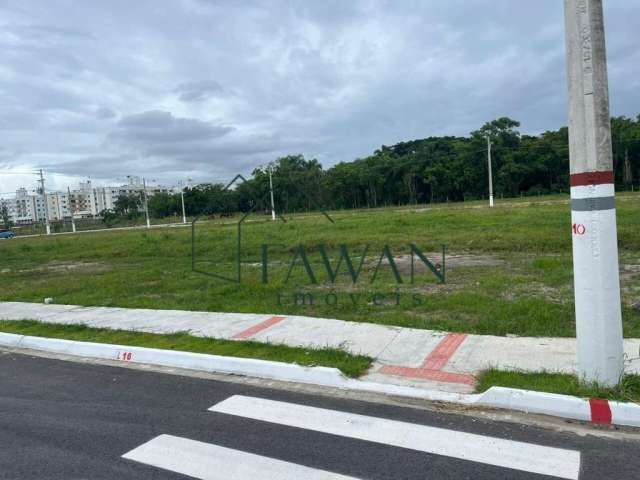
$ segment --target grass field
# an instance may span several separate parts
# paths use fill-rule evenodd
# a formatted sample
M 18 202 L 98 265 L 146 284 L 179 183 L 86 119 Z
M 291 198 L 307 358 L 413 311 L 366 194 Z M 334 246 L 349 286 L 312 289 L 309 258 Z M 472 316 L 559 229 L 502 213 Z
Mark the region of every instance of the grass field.
M 183 351 L 216 355 L 258 359 L 296 364 L 306 366 L 321 366 L 337 368 L 350 377 L 360 377 L 371 365 L 372 359 L 366 356 L 349 354 L 342 350 L 330 348 L 300 348 L 248 341 L 235 341 L 191 336 L 187 333 L 155 334 L 129 331 L 94 328 L 82 325 L 47 324 L 29 320 L 19 321 L 0 321 L 0 332 L 11 333 L 23 335 L 80 341 Z
M 172 228 L 145 231 L 120 231 L 19 239 L 0 242 L 0 300 L 37 301 L 50 296 L 57 303 L 85 305 L 263 313 L 297 314 L 412 327 L 499 335 L 574 336 L 570 218 L 566 196 L 506 200 L 490 210 L 481 202 L 423 207 L 392 208 L 363 211 L 330 212 L 335 224 L 318 214 L 298 215 L 283 222 L 271 222 L 263 214 L 248 217 L 242 228 L 243 282 L 239 285 L 191 271 L 191 230 Z M 624 311 L 624 330 L 626 337 L 640 337 L 640 194 L 618 195 L 618 224 Z M 198 269 L 229 276 L 235 275 L 236 219 L 223 218 L 196 224 L 196 265 Z M 363 279 L 353 286 L 343 274 L 333 285 L 325 273 L 318 246 L 324 242 L 335 267 L 339 244 L 346 244 L 356 267 L 362 259 L 363 247 L 370 245 L 363 266 Z M 424 268 L 416 269 L 416 283 L 409 283 L 410 266 L 408 244 L 414 242 L 436 262 L 442 244 L 447 244 L 447 284 L 442 284 Z M 306 272 L 297 262 L 290 284 L 283 283 L 297 245 L 304 245 L 319 284 L 308 285 Z M 369 283 L 384 245 L 390 245 L 404 283 L 398 284 L 384 261 L 375 282 Z M 261 283 L 261 247 L 263 243 L 282 246 L 270 247 L 268 262 L 270 283 Z M 294 305 L 291 300 L 293 293 L 313 293 L 316 304 Z M 326 305 L 327 295 L 335 291 L 337 304 Z

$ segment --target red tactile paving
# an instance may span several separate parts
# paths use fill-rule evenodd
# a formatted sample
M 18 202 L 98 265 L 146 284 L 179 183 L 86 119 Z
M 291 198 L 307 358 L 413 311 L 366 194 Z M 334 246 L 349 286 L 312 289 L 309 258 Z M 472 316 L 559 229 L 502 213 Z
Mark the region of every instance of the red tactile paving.
M 431 370 L 420 368 L 402 367 L 400 366 L 386 365 L 379 370 L 380 373 L 405 377 L 423 379 L 451 383 L 458 383 L 471 385 L 475 384 L 475 379 L 472 375 L 451 373 L 438 370 Z
M 392 365 L 385 365 L 379 371 L 379 373 L 390 375 L 452 383 L 458 383 L 471 385 L 475 384 L 475 378 L 471 375 L 454 373 L 442 371 L 442 369 L 448 362 L 466 338 L 467 334 L 459 334 L 453 333 L 445 336 L 441 342 L 436 347 L 426 358 L 422 365 L 417 368 Z
M 426 358 L 421 368 L 429 370 L 441 370 L 453 355 L 458 348 L 466 338 L 466 334 L 448 334 Z
M 234 339 L 246 339 L 253 336 L 262 331 L 284 320 L 287 317 L 281 316 L 274 316 L 237 334 L 230 338 Z

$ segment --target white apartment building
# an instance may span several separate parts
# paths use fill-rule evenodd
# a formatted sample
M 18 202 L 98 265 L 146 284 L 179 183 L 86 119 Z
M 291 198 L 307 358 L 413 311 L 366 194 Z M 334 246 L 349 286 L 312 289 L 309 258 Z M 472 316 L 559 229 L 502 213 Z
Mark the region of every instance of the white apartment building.
M 44 213 L 42 198 L 38 199 L 35 195 L 29 193 L 25 188 L 21 188 L 16 191 L 16 196 L 11 199 L 0 199 L 0 208 L 6 208 L 12 222 L 18 224 L 32 223 L 38 216 L 39 211 Z
M 138 194 L 142 196 L 144 187 L 139 177 L 128 177 L 128 184 L 119 186 L 94 187 L 90 180 L 80 183 L 78 188 L 65 192 L 52 192 L 43 197 L 40 191 L 29 193 L 25 188 L 21 188 L 16 191 L 15 197 L 7 199 L 0 199 L 0 208 L 5 206 L 13 223 L 18 224 L 28 224 L 45 220 L 47 215 L 51 221 L 61 220 L 69 218 L 89 218 L 99 216 L 101 212 L 113 209 L 117 200 L 120 195 Z M 158 193 L 169 193 L 174 191 L 174 187 L 159 186 L 147 186 L 146 190 L 148 198 Z M 47 204 L 45 211 L 45 196 Z

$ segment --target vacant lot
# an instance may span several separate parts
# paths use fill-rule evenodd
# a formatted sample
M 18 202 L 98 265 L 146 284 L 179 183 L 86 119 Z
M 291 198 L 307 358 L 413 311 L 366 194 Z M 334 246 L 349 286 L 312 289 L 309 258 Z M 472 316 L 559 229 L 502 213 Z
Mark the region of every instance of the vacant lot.
M 425 328 L 491 334 L 574 336 L 570 219 L 567 199 L 556 197 L 499 203 L 493 210 L 478 204 L 331 212 L 333 223 L 320 214 L 300 215 L 273 223 L 264 215 L 248 216 L 241 229 L 242 281 L 240 285 L 191 271 L 191 229 L 174 228 L 17 239 L 0 243 L 0 300 L 38 301 L 51 296 L 56 303 L 150 308 L 296 314 Z M 640 337 L 640 194 L 619 195 L 618 212 L 621 275 L 623 290 L 625 336 Z M 237 217 L 203 221 L 196 225 L 196 268 L 230 278 L 237 277 Z M 442 283 L 417 260 L 414 284 L 410 283 L 411 266 L 409 244 L 416 243 L 435 264 L 440 262 L 441 244 L 447 244 L 446 283 Z M 362 263 L 361 277 L 355 285 L 350 282 L 344 262 L 335 283 L 330 282 L 320 245 L 324 245 L 331 267 L 336 268 L 342 244 L 346 245 L 355 269 Z M 298 257 L 288 283 L 283 283 L 299 245 L 303 245 L 317 283 L 311 285 L 309 274 Z M 373 283 L 372 279 L 385 245 L 392 251 L 402 283 L 398 283 L 385 257 Z M 263 284 L 262 244 L 269 244 L 267 263 L 269 283 Z M 313 294 L 313 306 L 306 295 L 304 305 L 293 304 L 295 294 Z

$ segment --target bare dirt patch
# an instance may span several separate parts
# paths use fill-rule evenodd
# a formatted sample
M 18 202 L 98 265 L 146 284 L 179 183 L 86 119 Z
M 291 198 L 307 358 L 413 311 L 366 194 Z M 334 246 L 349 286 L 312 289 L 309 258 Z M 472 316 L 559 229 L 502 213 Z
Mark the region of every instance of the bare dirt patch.
M 459 267 L 490 267 L 501 266 L 506 264 L 505 260 L 493 255 L 483 254 L 447 254 L 445 257 L 445 266 L 447 270 Z M 406 274 L 411 272 L 411 255 L 402 255 L 394 259 L 401 273 Z M 441 252 L 429 252 L 426 256 L 437 268 L 441 267 L 442 257 Z M 420 259 L 414 257 L 414 268 L 416 273 L 423 273 L 429 271 L 428 267 L 422 263 Z M 382 263 L 389 263 L 385 258 Z
M 20 273 L 39 272 L 56 273 L 99 273 L 109 271 L 112 269 L 111 265 L 103 262 L 74 262 L 52 261 L 43 265 L 32 268 L 15 270 Z
M 629 306 L 635 310 L 640 311 L 640 264 L 628 264 L 626 263 L 621 265 L 620 272 L 620 278 L 622 299 L 624 304 Z
M 623 284 L 633 281 L 636 277 L 640 277 L 640 264 L 622 264 L 620 268 L 620 279 Z
M 565 288 L 555 288 L 544 284 L 544 283 L 532 281 L 524 285 L 520 285 L 517 287 L 503 292 L 499 295 L 506 300 L 515 302 L 522 298 L 531 297 L 543 298 L 548 301 L 559 304 L 565 304 L 573 300 L 573 298 L 570 291 Z

